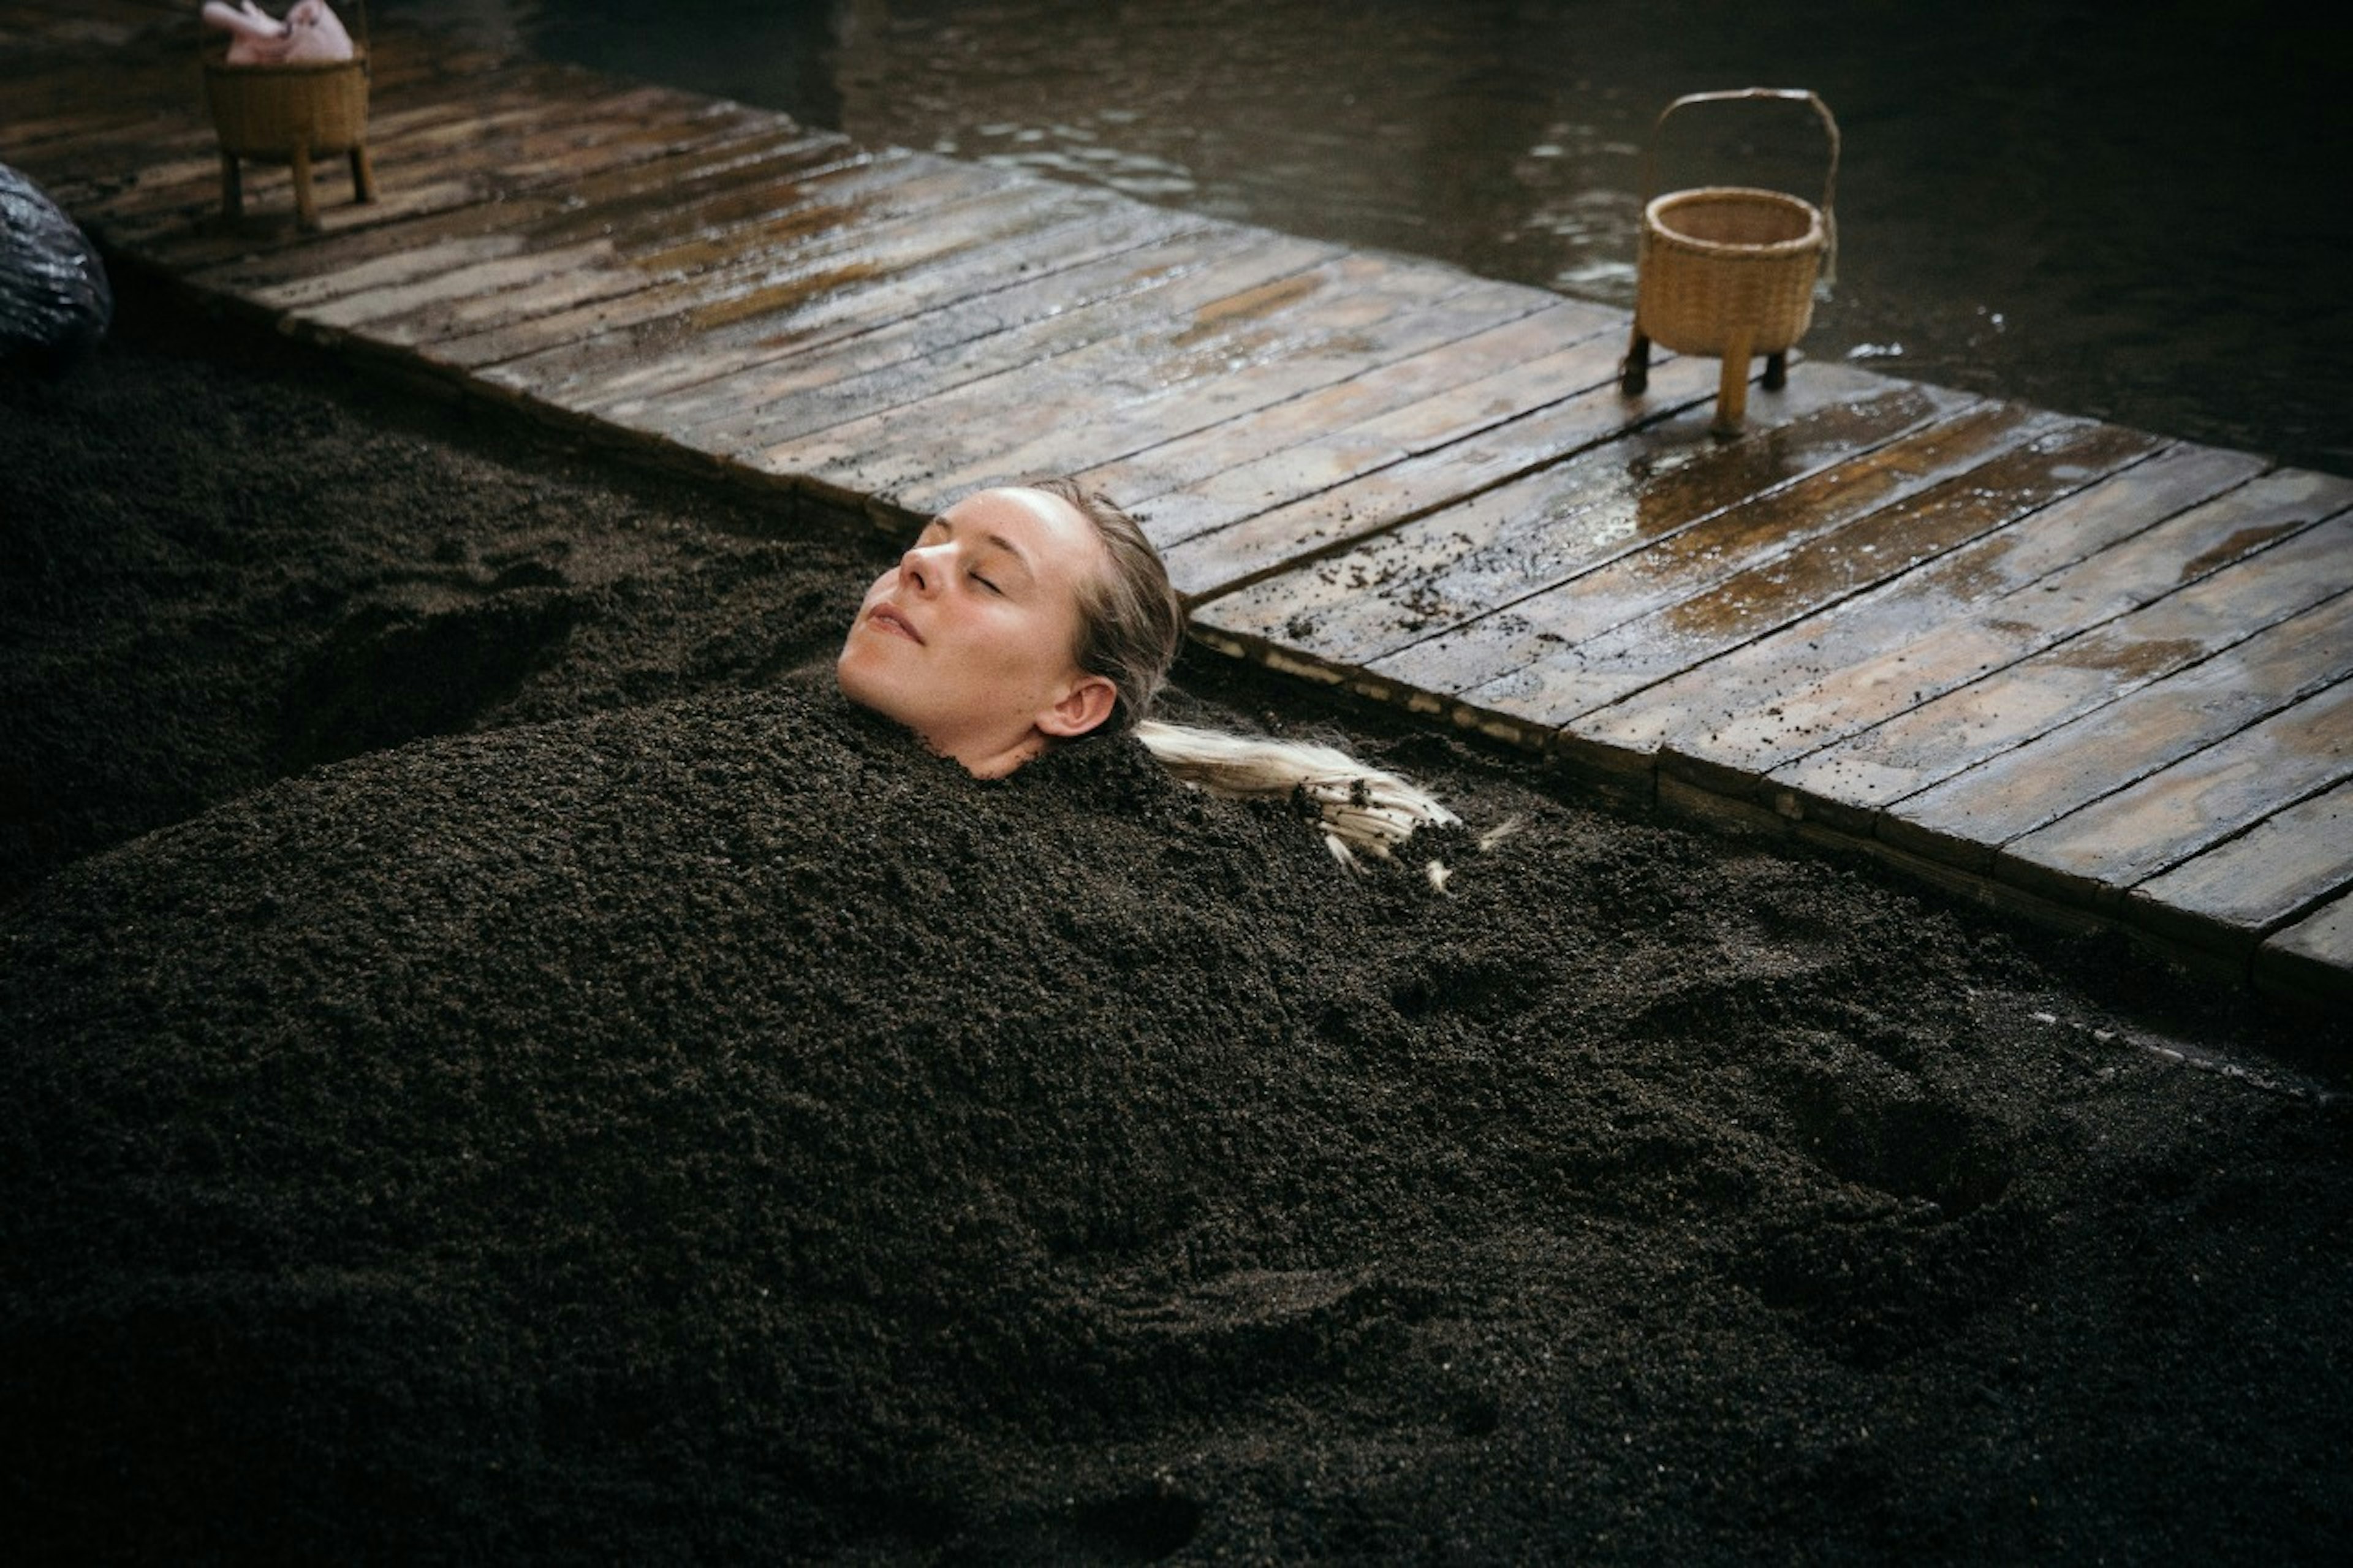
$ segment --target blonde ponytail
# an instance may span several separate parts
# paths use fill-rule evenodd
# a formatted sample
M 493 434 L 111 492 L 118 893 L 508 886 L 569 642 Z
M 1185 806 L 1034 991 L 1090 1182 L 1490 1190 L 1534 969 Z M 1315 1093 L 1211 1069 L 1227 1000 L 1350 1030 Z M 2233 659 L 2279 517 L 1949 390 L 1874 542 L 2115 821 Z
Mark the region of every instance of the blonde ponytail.
M 1460 819 L 1436 798 L 1398 775 L 1362 763 L 1328 745 L 1250 737 L 1145 720 L 1135 726 L 1133 733 L 1178 781 L 1225 799 L 1292 799 L 1317 822 L 1335 858 L 1353 870 L 1359 850 L 1385 859 L 1419 827 L 1460 826 Z M 1441 885 L 1446 872 L 1433 861 L 1432 884 Z

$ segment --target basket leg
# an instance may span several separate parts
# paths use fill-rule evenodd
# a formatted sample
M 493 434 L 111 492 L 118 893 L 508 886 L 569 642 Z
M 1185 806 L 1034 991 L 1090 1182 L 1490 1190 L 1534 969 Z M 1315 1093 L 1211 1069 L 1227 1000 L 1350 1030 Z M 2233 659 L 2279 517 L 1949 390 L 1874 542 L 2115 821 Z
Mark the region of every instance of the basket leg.
M 310 153 L 307 147 L 298 145 L 290 153 L 292 183 L 296 201 L 299 226 L 305 230 L 315 230 L 320 226 L 311 177 L 312 172 Z
M 242 216 L 242 195 L 241 175 L 237 155 L 224 149 L 220 154 L 222 175 L 222 197 L 224 216 L 233 220 Z
M 1787 350 L 1767 354 L 1765 373 L 1760 384 L 1765 391 L 1780 392 L 1787 384 Z
M 1712 433 L 1721 437 L 1738 436 L 1744 427 L 1752 332 L 1736 329 L 1729 333 L 1723 358 L 1719 388 Z
M 364 144 L 353 147 L 349 155 L 354 191 L 354 203 L 366 204 L 376 201 L 376 192 L 371 163 Z
M 1637 326 L 1633 331 L 1627 352 L 1621 363 L 1620 380 L 1621 393 L 1627 395 L 1641 395 L 1647 388 L 1651 341 Z

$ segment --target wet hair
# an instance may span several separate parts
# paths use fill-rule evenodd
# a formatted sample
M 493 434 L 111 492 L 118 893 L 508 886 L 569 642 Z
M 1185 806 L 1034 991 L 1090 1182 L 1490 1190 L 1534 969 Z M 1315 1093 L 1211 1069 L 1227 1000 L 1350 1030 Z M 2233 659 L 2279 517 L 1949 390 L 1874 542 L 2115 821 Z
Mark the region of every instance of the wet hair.
M 1109 498 L 1068 477 L 1034 480 L 1026 486 L 1064 501 L 1092 523 L 1105 548 L 1108 568 L 1083 582 L 1079 598 L 1082 626 L 1075 658 L 1081 670 L 1112 679 L 1117 694 L 1111 715 L 1095 732 L 1108 735 L 1128 731 L 1148 715 L 1182 643 L 1186 615 L 1159 555 L 1137 521 Z
M 1353 868 L 1358 850 L 1386 858 L 1419 827 L 1456 825 L 1460 820 L 1434 797 L 1396 774 L 1367 765 L 1333 748 L 1308 742 L 1242 736 L 1153 720 L 1147 716 L 1183 641 L 1186 613 L 1155 548 L 1136 520 L 1113 501 L 1069 477 L 1032 480 L 1026 487 L 1061 500 L 1091 521 L 1105 546 L 1109 566 L 1082 586 L 1079 668 L 1112 679 L 1118 693 L 1112 714 L 1093 734 L 1133 733 L 1178 781 L 1225 798 L 1282 798 L 1318 825 L 1335 858 Z M 1447 868 L 1433 859 L 1427 869 L 1431 884 L 1442 889 Z M 1511 829 L 1509 824 L 1482 840 L 1482 847 Z

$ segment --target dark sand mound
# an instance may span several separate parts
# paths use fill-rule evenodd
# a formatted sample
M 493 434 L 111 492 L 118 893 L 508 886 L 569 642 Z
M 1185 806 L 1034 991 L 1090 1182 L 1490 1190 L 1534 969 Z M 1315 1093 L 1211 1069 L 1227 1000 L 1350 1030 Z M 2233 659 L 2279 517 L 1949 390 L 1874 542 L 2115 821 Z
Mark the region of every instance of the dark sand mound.
M 2340 1450 L 2352 1426 L 2353 1192 L 2344 1110 L 2314 1076 L 2343 1037 L 2179 989 L 2122 950 L 1995 927 L 1870 874 L 1589 809 L 1507 760 L 1362 718 L 1355 743 L 1440 785 L 1480 826 L 1518 813 L 1526 827 L 1486 857 L 1450 835 L 1447 896 L 1404 866 L 1350 879 L 1299 822 L 1176 790 L 1128 742 L 1090 744 L 985 785 L 787 669 L 827 649 L 873 557 L 687 486 L 584 473 L 532 447 L 481 445 L 360 389 L 312 403 L 289 383 L 118 348 L 63 392 L 4 391 L 8 693 L 25 895 L 0 913 L 1 1434 L 16 1536 L 44 1560 L 1133 1561 L 1216 1556 L 1494 1561 L 2332 1560 L 2353 1515 Z M 216 422 L 318 409 L 268 468 L 237 468 Z M 1304 708 L 1195 668 L 1180 716 Z M 89 460 L 135 407 L 174 468 Z

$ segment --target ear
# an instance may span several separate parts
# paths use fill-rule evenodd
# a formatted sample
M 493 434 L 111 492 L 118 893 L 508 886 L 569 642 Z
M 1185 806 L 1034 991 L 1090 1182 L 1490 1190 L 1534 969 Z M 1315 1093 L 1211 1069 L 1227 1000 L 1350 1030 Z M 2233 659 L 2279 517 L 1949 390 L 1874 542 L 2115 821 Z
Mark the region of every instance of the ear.
M 1081 675 L 1069 689 L 1036 719 L 1037 728 L 1048 735 L 1066 739 L 1083 735 L 1102 725 L 1112 714 L 1116 700 L 1116 686 L 1111 679 L 1098 675 Z

